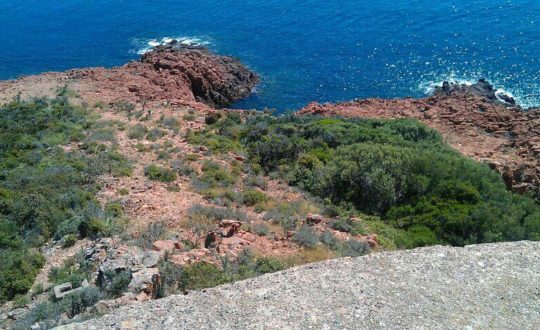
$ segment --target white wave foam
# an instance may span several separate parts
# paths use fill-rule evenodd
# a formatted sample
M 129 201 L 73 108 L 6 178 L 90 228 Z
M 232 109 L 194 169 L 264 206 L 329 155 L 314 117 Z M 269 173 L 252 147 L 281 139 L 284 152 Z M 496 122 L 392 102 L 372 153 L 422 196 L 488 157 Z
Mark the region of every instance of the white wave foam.
M 540 106 L 540 95 L 525 94 L 521 91 L 526 89 L 539 90 L 538 86 L 526 86 L 528 88 L 519 88 L 524 86 L 513 86 L 510 88 L 501 84 L 499 79 L 494 79 L 487 76 L 486 80 L 490 82 L 494 87 L 496 89 L 495 94 L 499 96 L 504 94 L 513 98 L 519 106 L 525 109 Z M 458 75 L 453 73 L 443 75 L 435 75 L 431 74 L 427 75 L 429 78 L 424 77 L 424 78 L 418 85 L 418 90 L 427 95 L 432 95 L 436 87 L 442 87 L 443 82 L 446 81 L 458 84 L 471 85 L 477 82 L 479 78 L 483 78 L 485 75 L 475 73 L 465 76 Z
M 210 44 L 210 42 L 207 38 L 203 37 L 187 36 L 182 37 L 164 37 L 160 39 L 150 39 L 144 40 L 136 39 L 132 42 L 137 48 L 136 50 L 132 50 L 132 52 L 137 54 L 142 55 L 150 51 L 154 48 L 158 46 L 165 45 L 169 44 L 175 40 L 181 45 L 190 46 L 206 46 Z
M 443 83 L 446 81 L 453 84 L 467 85 L 469 86 L 477 82 L 479 79 L 474 79 L 458 76 L 454 74 L 450 74 L 442 77 L 437 77 L 436 79 L 423 81 L 418 85 L 418 89 L 427 95 L 431 95 L 435 90 L 436 87 L 442 87 Z

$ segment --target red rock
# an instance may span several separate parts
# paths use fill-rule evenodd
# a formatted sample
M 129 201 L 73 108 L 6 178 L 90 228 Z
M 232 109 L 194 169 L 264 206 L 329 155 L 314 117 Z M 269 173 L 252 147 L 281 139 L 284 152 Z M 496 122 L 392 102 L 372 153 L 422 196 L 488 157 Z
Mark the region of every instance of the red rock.
M 152 247 L 155 251 L 164 252 L 168 252 L 172 253 L 175 250 L 177 242 L 170 240 L 158 240 L 160 241 L 155 241 L 152 246 Z
M 311 225 L 315 225 L 320 223 L 323 221 L 323 217 L 322 216 L 317 214 L 313 214 L 309 213 L 306 218 L 305 221 L 306 224 Z
M 236 234 L 239 230 L 242 224 L 240 221 L 236 220 L 221 220 L 219 226 L 221 228 L 219 232 L 222 237 L 230 237 Z

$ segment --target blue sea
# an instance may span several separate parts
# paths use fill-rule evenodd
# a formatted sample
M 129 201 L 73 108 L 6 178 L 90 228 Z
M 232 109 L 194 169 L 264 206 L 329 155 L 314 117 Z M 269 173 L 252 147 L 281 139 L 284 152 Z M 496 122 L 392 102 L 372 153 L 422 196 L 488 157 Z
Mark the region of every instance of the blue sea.
M 311 101 L 337 101 L 369 97 L 422 97 L 444 80 L 468 82 L 484 77 L 511 94 L 525 107 L 540 105 L 540 1 L 458 0 L 452 1 L 402 0 L 269 0 L 172 1 L 114 0 L 0 0 L 0 80 L 48 71 L 93 66 L 116 66 L 137 58 L 150 47 L 170 38 L 180 38 L 185 43 L 205 45 L 217 53 L 236 56 L 263 77 L 255 95 L 235 106 L 246 108 L 296 109 Z

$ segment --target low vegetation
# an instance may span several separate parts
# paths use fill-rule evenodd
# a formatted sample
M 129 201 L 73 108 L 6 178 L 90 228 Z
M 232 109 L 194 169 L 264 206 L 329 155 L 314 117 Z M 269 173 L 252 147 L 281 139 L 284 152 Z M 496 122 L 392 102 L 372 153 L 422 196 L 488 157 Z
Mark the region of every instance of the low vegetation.
M 107 173 L 117 176 L 130 175 L 132 166 L 118 151 L 107 129 L 100 128 L 94 131 L 95 120 L 86 108 L 70 104 L 65 92 L 61 92 L 58 97 L 52 100 L 38 99 L 26 102 L 15 101 L 0 108 L 0 257 L 3 261 L 0 265 L 0 303 L 26 293 L 31 286 L 45 259 L 35 250 L 51 239 L 62 240 L 66 246 L 73 244 L 74 238 L 91 237 L 110 234 L 121 224 L 120 219 L 103 208 L 95 197 L 98 187 L 96 180 L 98 175 Z M 63 148 L 70 143 L 78 143 L 81 148 Z
M 162 277 L 163 286 L 160 295 L 163 296 L 174 293 L 184 293 L 190 290 L 198 290 L 207 288 L 264 274 L 278 271 L 287 268 L 286 262 L 275 258 L 255 256 L 250 250 L 246 249 L 239 256 L 237 260 L 231 261 L 225 258 L 222 261 L 223 267 L 218 267 L 212 264 L 203 262 L 199 262 L 189 266 L 180 267 L 164 259 L 159 266 L 160 273 Z
M 437 132 L 416 121 L 407 119 L 385 120 L 303 117 L 291 115 L 276 116 L 257 114 L 246 115 L 244 120 L 224 116 L 208 119 L 209 127 L 204 131 L 193 134 L 192 140 L 211 146 L 218 139 L 221 145 L 236 146 L 239 142 L 243 147 L 213 149 L 215 151 L 234 150 L 246 153 L 251 163 L 260 166 L 269 177 L 279 178 L 316 196 L 325 204 L 333 209 L 334 216 L 343 216 L 333 224 L 335 229 L 356 234 L 366 234 L 365 225 L 352 223 L 347 220 L 352 215 L 368 216 L 367 227 L 380 235 L 384 245 L 405 248 L 437 244 L 449 244 L 459 246 L 467 244 L 527 239 L 540 240 L 540 209 L 531 197 L 515 195 L 507 189 L 499 175 L 487 166 L 464 157 L 449 147 Z M 286 228 L 295 228 L 296 222 L 292 217 L 276 216 L 272 220 L 281 224 Z M 220 133 L 218 138 L 209 133 Z M 247 182 L 256 182 L 252 176 Z

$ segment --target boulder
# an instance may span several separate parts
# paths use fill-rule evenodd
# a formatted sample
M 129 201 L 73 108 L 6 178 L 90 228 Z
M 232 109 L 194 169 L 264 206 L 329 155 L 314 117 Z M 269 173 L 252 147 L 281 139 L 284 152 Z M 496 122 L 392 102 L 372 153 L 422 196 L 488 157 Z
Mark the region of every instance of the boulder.
M 159 252 L 155 251 L 146 251 L 143 260 L 143 265 L 146 267 L 153 268 L 151 267 L 156 267 L 161 257 L 161 255 Z
M 149 297 L 156 298 L 157 293 L 161 280 L 158 268 L 145 268 L 133 273 L 132 274 L 132 279 L 128 286 L 129 291 L 135 294 L 145 293 Z
M 172 240 L 158 240 L 160 241 L 155 241 L 152 245 L 153 250 L 160 252 L 167 252 L 172 253 L 176 248 L 176 242 Z
M 372 248 L 376 247 L 380 244 L 379 243 L 377 235 L 373 234 L 369 234 L 371 235 L 367 235 L 366 240 L 366 241 L 369 245 Z
M 322 216 L 317 214 L 313 214 L 309 213 L 306 218 L 304 222 L 309 225 L 314 225 L 319 224 L 323 221 L 323 217 Z
M 240 221 L 236 220 L 221 220 L 220 224 L 219 225 L 220 228 L 219 233 L 222 237 L 230 237 L 236 234 L 239 230 L 242 224 Z

